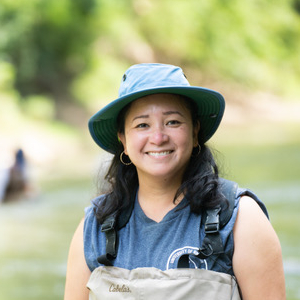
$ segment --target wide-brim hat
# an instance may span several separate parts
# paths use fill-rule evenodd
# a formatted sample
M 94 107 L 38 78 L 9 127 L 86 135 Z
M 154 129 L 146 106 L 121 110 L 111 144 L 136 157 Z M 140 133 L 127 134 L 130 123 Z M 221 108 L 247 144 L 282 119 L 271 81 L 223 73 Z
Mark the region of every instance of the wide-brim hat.
M 111 102 L 95 114 L 89 121 L 89 128 L 91 135 L 96 143 L 102 148 L 110 153 L 115 154 L 120 147 L 120 143 L 117 134 L 118 127 L 117 120 L 119 114 L 124 107 L 133 101 L 148 95 L 161 93 L 176 94 L 191 98 L 198 107 L 198 117 L 200 121 L 201 142 L 204 143 L 210 139 L 217 129 L 221 121 L 225 107 L 225 102 L 223 96 L 219 93 L 215 91 L 201 87 L 191 86 L 181 68 L 175 66 L 163 64 L 138 64 L 130 67 L 123 75 L 119 91 L 119 97 L 115 100 Z

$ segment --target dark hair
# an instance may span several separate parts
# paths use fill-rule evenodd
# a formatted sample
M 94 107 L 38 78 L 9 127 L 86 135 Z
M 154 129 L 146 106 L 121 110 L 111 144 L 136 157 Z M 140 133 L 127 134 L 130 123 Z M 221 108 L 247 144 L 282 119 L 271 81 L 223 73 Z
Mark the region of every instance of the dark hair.
M 202 134 L 200 129 L 198 139 L 201 149 L 200 153 L 195 149 L 196 154 L 191 156 L 190 161 L 183 176 L 182 183 L 175 196 L 174 201 L 183 193 L 187 200 L 193 213 L 200 214 L 204 208 L 214 207 L 226 199 L 219 190 L 219 171 L 211 151 L 202 141 Z M 95 203 L 96 208 L 95 210 L 97 219 L 101 224 L 111 213 L 120 213 L 121 210 L 129 206 L 138 187 L 138 178 L 136 169 L 134 165 L 125 165 L 120 162 L 120 155 L 123 150 L 122 143 L 114 156 L 105 178 L 110 185 L 110 191 L 106 195 L 104 199 Z M 196 104 L 191 99 L 184 97 L 185 102 L 191 113 L 192 117 L 193 126 L 197 125 L 199 121 Z M 118 132 L 124 133 L 124 127 L 126 114 L 131 105 L 129 103 L 120 113 L 118 117 Z M 201 119 L 200 121 L 200 127 L 201 129 Z

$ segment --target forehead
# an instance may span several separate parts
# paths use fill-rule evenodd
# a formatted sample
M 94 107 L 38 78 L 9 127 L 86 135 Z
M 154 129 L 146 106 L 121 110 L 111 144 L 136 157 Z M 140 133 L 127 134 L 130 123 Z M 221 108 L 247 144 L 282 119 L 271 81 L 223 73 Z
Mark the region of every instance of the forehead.
M 136 100 L 131 104 L 126 116 L 138 113 L 142 113 L 143 111 L 147 111 L 151 112 L 158 111 L 172 110 L 181 112 L 183 114 L 190 114 L 189 106 L 186 99 L 182 96 L 174 94 L 153 94 L 140 98 Z

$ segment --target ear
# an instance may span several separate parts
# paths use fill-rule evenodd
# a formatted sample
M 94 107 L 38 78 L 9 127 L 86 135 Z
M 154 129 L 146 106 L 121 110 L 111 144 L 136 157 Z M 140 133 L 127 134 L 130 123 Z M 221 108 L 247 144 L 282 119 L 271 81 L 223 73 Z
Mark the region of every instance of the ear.
M 197 147 L 199 143 L 198 139 L 198 135 L 200 130 L 200 123 L 198 120 L 197 123 L 194 127 L 193 130 L 193 143 L 194 147 Z
M 127 154 L 126 139 L 124 134 L 120 133 L 118 133 L 118 138 L 119 142 L 121 142 L 123 146 L 124 150 L 124 152 L 127 156 Z

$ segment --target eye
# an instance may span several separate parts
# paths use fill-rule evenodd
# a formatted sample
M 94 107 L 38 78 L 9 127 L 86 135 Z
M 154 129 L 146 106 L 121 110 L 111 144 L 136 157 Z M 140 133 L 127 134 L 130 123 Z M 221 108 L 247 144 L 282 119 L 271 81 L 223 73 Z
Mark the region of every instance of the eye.
M 177 125 L 181 124 L 181 122 L 177 120 L 171 120 L 167 122 L 167 125 Z
M 136 128 L 144 128 L 148 127 L 148 124 L 144 123 L 141 123 L 137 125 Z

